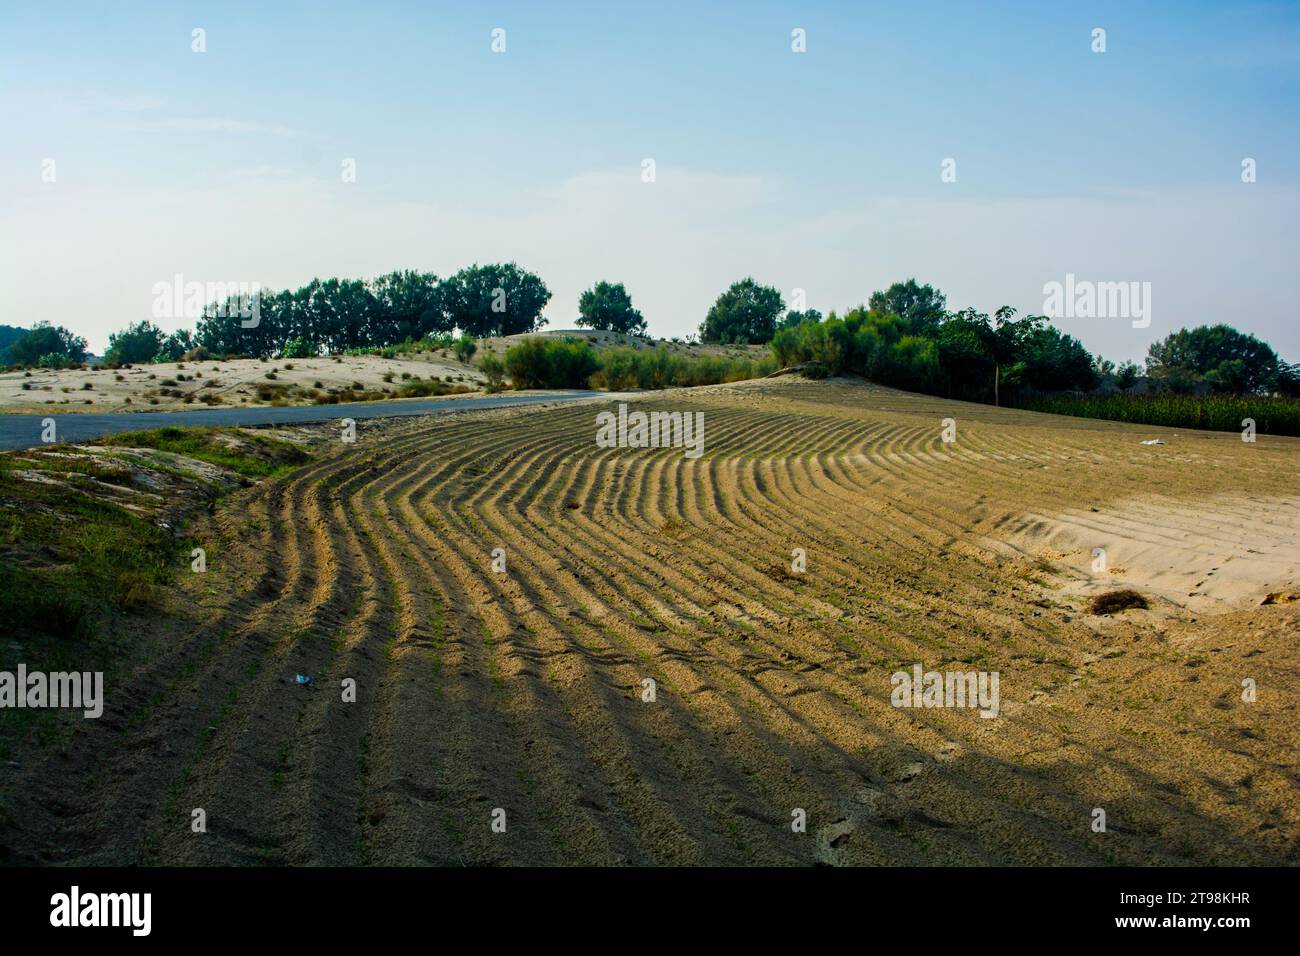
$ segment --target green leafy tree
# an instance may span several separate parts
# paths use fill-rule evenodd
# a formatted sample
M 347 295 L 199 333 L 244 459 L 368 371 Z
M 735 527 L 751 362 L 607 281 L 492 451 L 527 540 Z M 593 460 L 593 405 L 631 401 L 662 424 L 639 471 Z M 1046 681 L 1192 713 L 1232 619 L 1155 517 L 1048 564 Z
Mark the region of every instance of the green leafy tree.
M 1178 330 L 1150 346 L 1146 362 L 1148 376 L 1171 391 L 1186 392 L 1208 389 L 1220 393 L 1254 394 L 1271 390 L 1276 386 L 1280 361 L 1272 348 L 1254 336 L 1237 330 L 1225 324 Z
M 612 284 L 601 280 L 593 287 L 582 293 L 579 300 L 579 316 L 577 324 L 598 330 L 637 335 L 645 333 L 647 325 L 641 313 L 633 307 L 630 296 L 622 283 Z
M 416 341 L 433 334 L 451 331 L 452 325 L 443 302 L 445 292 L 435 274 L 408 270 L 389 273 L 378 277 L 369 284 L 368 290 L 373 299 L 373 313 L 365 335 L 365 345 L 386 345 L 409 340 Z
M 552 295 L 537 275 L 522 269 L 514 263 L 468 266 L 443 283 L 442 304 L 450 325 L 476 338 L 511 335 L 535 331 L 546 324 L 540 313 Z
M 124 330 L 109 334 L 109 346 L 104 356 L 107 363 L 116 364 L 147 363 L 153 361 L 160 352 L 167 337 L 161 329 L 147 320 L 128 325 Z
M 181 359 L 196 346 L 194 335 L 189 329 L 179 329 L 166 336 L 161 345 L 159 351 L 155 357 L 155 361 L 177 361 Z
M 993 376 L 993 364 L 985 346 L 989 318 L 967 310 L 951 317 L 934 332 L 942 375 L 948 398 L 983 399 L 987 396 L 988 383 Z
M 1050 326 L 1043 326 L 1025 335 L 1017 359 L 1022 365 L 1020 384 L 1037 391 L 1090 391 L 1100 383 L 1101 375 L 1093 357 L 1078 340 Z
M 243 354 L 257 356 L 271 356 L 279 353 L 285 341 L 292 337 L 289 331 L 290 319 L 293 314 L 294 293 L 264 291 L 258 294 L 257 309 L 250 314 L 247 301 L 235 298 L 212 303 L 205 307 L 196 327 L 194 338 L 197 344 L 212 354 L 221 355 Z
M 1133 387 L 1142 371 L 1142 367 L 1131 361 L 1125 361 L 1115 371 L 1114 379 L 1115 385 L 1124 392 Z
M 51 366 L 66 367 L 84 362 L 87 354 L 85 339 L 74 334 L 62 326 L 55 327 L 46 322 L 39 322 L 22 337 L 11 343 L 9 347 L 10 360 L 15 364 L 29 366 Z
M 1300 363 L 1292 364 L 1279 361 L 1278 372 L 1275 387 L 1282 396 L 1293 397 L 1300 396 Z
M 19 327 L 0 324 L 0 364 L 10 364 L 13 360 L 10 355 L 9 348 L 13 343 L 27 335 L 28 330 Z
M 700 340 L 707 343 L 737 344 L 761 344 L 770 342 L 775 332 L 778 320 L 786 307 L 778 289 L 757 284 L 753 279 L 748 277 L 733 284 L 717 298 L 700 327 Z
M 992 366 L 992 382 L 994 405 L 1000 405 L 1002 385 L 1017 383 L 1025 369 L 1025 355 L 1029 343 L 1044 327 L 1047 321 L 1046 317 L 1033 315 L 1015 320 L 1016 309 L 1004 305 L 998 309 L 990 322 L 989 316 L 969 308 L 960 312 L 956 316 L 975 336 Z
M 1043 316 L 1027 316 L 1022 319 L 1015 319 L 1016 309 L 1004 305 L 995 312 L 990 338 L 985 341 L 994 365 L 994 405 L 1000 405 L 1000 390 L 1004 380 L 1013 383 L 1020 379 L 1025 367 L 1024 356 L 1029 341 L 1040 332 L 1048 320 Z
M 946 317 L 946 296 L 940 291 L 929 285 L 919 285 L 914 277 L 904 281 L 891 284 L 886 290 L 873 292 L 868 302 L 869 311 L 894 314 L 907 319 L 914 332 L 922 333 L 935 329 Z
M 801 311 L 795 310 L 787 312 L 777 325 L 777 330 L 795 327 L 805 322 L 821 322 L 823 318 L 822 314 L 815 308 Z

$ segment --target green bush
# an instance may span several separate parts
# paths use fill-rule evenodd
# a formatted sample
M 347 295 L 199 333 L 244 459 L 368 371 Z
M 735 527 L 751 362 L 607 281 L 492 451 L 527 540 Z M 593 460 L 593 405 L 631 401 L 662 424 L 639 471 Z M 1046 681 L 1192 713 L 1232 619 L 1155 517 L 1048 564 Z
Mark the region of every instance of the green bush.
M 163 331 L 151 322 L 146 320 L 128 325 L 126 329 L 110 334 L 109 347 L 105 354 L 105 363 L 112 365 L 147 363 L 153 361 L 158 355 L 167 337 Z
M 527 338 L 506 350 L 504 365 L 516 389 L 539 388 L 587 388 L 590 378 L 599 366 L 597 354 L 585 340 L 567 336 L 562 339 Z
M 462 335 L 455 343 L 453 347 L 454 352 L 458 360 L 464 363 L 468 364 L 477 350 L 477 345 L 473 337 L 466 335 Z
M 62 326 L 53 327 L 47 322 L 38 322 L 27 332 L 8 346 L 8 358 L 11 363 L 25 367 L 34 365 L 51 368 L 64 368 L 80 364 L 86 360 L 86 339 L 75 335 Z
M 416 378 L 400 386 L 397 392 L 398 396 L 403 398 L 414 397 L 436 397 L 451 394 L 462 394 L 473 390 L 463 385 L 453 385 L 433 379 L 420 379 Z
M 498 392 L 502 390 L 505 374 L 505 365 L 493 352 L 489 352 L 482 357 L 479 363 L 479 369 L 487 379 L 487 392 Z
M 390 359 L 400 355 L 416 354 L 436 351 L 452 348 L 457 340 L 449 333 L 432 333 L 415 340 L 409 338 L 394 344 L 352 347 L 343 350 L 341 354 L 351 356 L 378 355 Z
M 759 359 L 706 356 L 695 358 L 673 354 L 662 344 L 653 350 L 618 347 L 603 351 L 599 356 L 600 367 L 590 380 L 595 387 L 613 390 L 633 389 L 659 389 L 673 387 L 690 387 L 745 380 L 766 375 L 776 369 L 776 363 L 769 355 Z
M 918 391 L 932 391 L 941 377 L 938 345 L 932 338 L 909 333 L 909 322 L 894 315 L 871 313 L 856 308 L 841 319 L 833 314 L 824 321 L 809 319 L 797 325 L 780 329 L 775 333 L 771 345 L 777 363 L 785 367 L 806 363 L 805 374 L 815 371 L 818 376 L 851 372 L 889 386 Z

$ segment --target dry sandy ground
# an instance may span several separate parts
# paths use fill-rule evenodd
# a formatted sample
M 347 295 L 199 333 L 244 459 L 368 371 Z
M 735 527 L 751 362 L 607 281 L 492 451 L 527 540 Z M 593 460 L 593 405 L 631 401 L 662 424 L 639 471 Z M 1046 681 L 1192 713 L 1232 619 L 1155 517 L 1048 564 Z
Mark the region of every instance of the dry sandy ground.
M 62 412 L 85 411 L 104 412 L 173 410 L 187 405 L 201 408 L 206 397 L 225 405 L 266 405 L 276 397 L 290 404 L 312 404 L 316 393 L 327 394 L 348 389 L 395 392 L 404 382 L 403 375 L 421 379 L 433 378 L 477 388 L 484 379 L 476 369 L 457 361 L 452 353 L 434 352 L 389 359 L 373 355 L 261 361 L 255 359 L 138 365 L 127 369 L 57 370 L 43 369 L 0 373 L 0 411 L 39 411 L 53 404 Z
M 358 442 L 293 474 L 238 493 L 200 533 L 210 545 L 208 574 L 187 576 L 174 614 L 142 628 L 160 650 L 109 689 L 105 718 L 80 722 L 66 749 L 21 757 L 0 839 L 13 860 L 96 863 L 687 864 L 1295 864 L 1300 861 L 1298 624 L 1296 539 L 1300 440 L 1142 428 L 954 403 L 845 382 L 759 381 L 648 396 L 633 407 L 704 412 L 706 452 L 596 447 L 596 405 L 362 425 Z M 969 709 L 893 707 L 891 675 L 915 666 L 999 673 L 1001 710 L 990 720 Z M 1083 609 L 1092 592 L 1115 584 L 1142 590 L 1152 607 L 1096 618 Z M 956 418 L 957 442 L 941 441 L 942 418 Z M 1092 548 L 1106 549 L 1107 570 L 1092 572 Z M 343 680 L 357 681 L 356 703 L 340 701 Z M 205 809 L 207 833 L 191 831 L 193 809 Z M 806 572 L 790 565 L 795 548 L 806 551 Z
M 0 413 L 40 411 L 53 404 L 62 412 L 90 411 L 97 412 L 153 411 L 202 406 L 205 401 L 228 405 L 265 405 L 276 399 L 291 405 L 313 404 L 319 396 L 349 390 L 395 393 L 409 378 L 434 379 L 479 390 L 486 380 L 475 364 L 489 350 L 499 356 L 510 346 L 529 336 L 519 335 L 478 340 L 479 351 L 469 364 L 460 363 L 450 349 L 387 359 L 374 355 L 303 359 L 250 359 L 138 365 L 128 369 L 57 370 L 39 369 L 0 373 Z M 652 349 L 661 343 L 613 333 L 569 329 L 541 331 L 532 335 L 543 337 L 576 336 L 590 340 L 597 349 L 620 345 Z M 694 357 L 706 355 L 760 358 L 770 353 L 765 346 L 689 345 L 663 342 L 673 353 Z

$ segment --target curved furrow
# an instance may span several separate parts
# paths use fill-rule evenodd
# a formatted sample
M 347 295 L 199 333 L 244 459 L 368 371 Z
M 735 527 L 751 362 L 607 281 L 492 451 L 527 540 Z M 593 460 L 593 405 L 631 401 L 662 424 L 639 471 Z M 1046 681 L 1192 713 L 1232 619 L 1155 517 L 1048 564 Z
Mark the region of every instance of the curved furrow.
M 182 859 L 198 862 L 211 859 L 277 862 L 284 839 L 285 822 L 274 813 L 273 793 L 282 764 L 281 754 L 307 702 L 294 680 L 295 673 L 312 673 L 326 643 L 314 634 L 337 619 L 339 594 L 337 572 L 321 505 L 321 485 L 301 475 L 290 487 L 282 529 L 292 573 L 299 582 L 299 594 L 289 612 L 259 622 L 244 639 L 251 651 L 240 681 L 230 680 L 219 719 L 209 726 L 208 736 L 200 743 L 198 758 L 186 768 L 178 797 L 182 806 L 204 810 L 209 828 L 200 840 L 184 829 L 163 829 L 160 839 L 162 845 Z
M 704 662 L 676 626 L 636 622 L 653 620 L 653 613 L 646 610 L 658 603 L 653 592 L 632 584 L 595 544 L 588 546 L 586 535 L 573 524 L 566 542 L 548 532 L 543 524 L 533 520 L 521 545 L 531 555 L 533 542 L 549 539 L 557 549 L 563 546 L 584 569 L 582 580 L 574 579 L 567 569 L 547 559 L 549 552 L 543 551 L 533 559 L 543 576 L 563 588 L 568 598 L 590 607 L 594 593 L 603 612 L 597 617 L 587 614 L 591 626 L 616 646 L 627 648 L 640 662 L 616 679 L 635 691 L 646 676 L 655 679 L 659 696 L 654 707 L 631 704 L 651 722 L 650 734 L 653 739 L 667 738 L 676 763 L 685 765 L 678 772 L 696 788 L 708 786 L 715 795 L 708 803 L 719 815 L 718 825 L 728 829 L 736 825 L 727 814 L 771 816 L 756 799 L 743 768 L 731 760 L 724 766 L 708 755 L 707 745 L 694 716 L 675 703 L 678 694 L 687 706 L 694 706 L 696 695 L 717 681 L 691 665 Z M 740 848 L 744 859 L 765 851 L 748 843 Z M 777 859 L 788 858 L 788 850 L 778 852 Z M 754 808 L 750 815 L 733 807 Z M 771 828 L 760 836 L 770 842 Z
M 536 645 L 525 620 L 527 608 L 513 602 L 514 617 L 519 623 L 511 633 L 511 641 L 521 645 L 513 655 L 507 651 L 501 664 L 495 657 L 483 665 L 500 676 L 505 707 L 515 725 L 511 732 L 524 742 L 524 764 L 530 785 L 529 802 L 524 811 L 541 821 L 560 862 L 614 862 L 630 858 L 635 851 L 635 840 L 618 817 L 605 812 L 599 788 L 587 783 L 595 766 L 579 730 L 548 676 L 557 655 Z M 459 551 L 433 532 L 426 518 L 416 511 L 413 501 L 424 499 L 427 491 L 415 484 L 398 502 L 409 528 L 423 543 L 428 556 L 420 558 L 431 576 L 447 590 L 447 606 L 472 607 L 471 587 L 476 595 L 479 578 Z M 445 670 L 467 666 L 462 655 L 459 661 L 449 660 Z M 467 707 L 461 721 L 474 720 L 473 707 Z
M 163 696 L 155 715 L 139 731 L 129 755 L 151 750 L 153 757 L 148 761 L 126 760 L 111 773 L 109 791 L 98 798 L 111 804 L 135 794 L 149 794 L 150 807 L 139 814 L 139 832 L 130 830 L 141 860 L 153 860 L 163 843 L 190 834 L 190 811 L 201 803 L 186 804 L 183 795 L 184 786 L 215 731 L 211 730 L 232 714 L 235 689 L 249 670 L 257 667 L 270 645 L 264 631 L 276 615 L 290 615 L 313 585 L 305 573 L 295 541 L 288 549 L 288 560 L 273 570 L 258 594 L 265 602 L 252 608 L 242 621 L 233 615 L 214 622 L 207 633 L 187 643 L 184 653 L 194 652 L 181 676 Z M 292 489 L 281 478 L 255 491 L 255 497 L 265 500 L 267 542 L 282 542 L 286 527 L 292 525 L 296 506 Z M 213 686 L 233 689 L 221 694 L 210 693 Z M 306 470 L 313 473 L 327 465 L 319 462 Z M 230 571 L 219 566 L 214 572 L 223 575 Z
M 668 737 L 673 762 L 693 761 L 698 769 L 705 766 L 697 753 L 682 752 L 689 742 L 684 733 L 669 721 L 666 707 L 646 707 L 634 697 L 649 665 L 633 663 L 626 652 L 627 643 L 606 628 L 604 622 L 618 620 L 611 606 L 595 596 L 589 584 L 580 581 L 547 552 L 536 549 L 535 540 L 547 537 L 536 524 L 521 533 L 492 505 L 484 505 L 482 513 L 511 545 L 511 552 L 521 551 L 530 561 L 521 567 L 516 561 L 510 575 L 524 592 L 524 598 L 534 609 L 539 606 L 557 615 L 573 602 L 583 610 L 579 618 L 567 620 L 566 632 L 584 645 L 601 651 L 588 659 L 609 672 L 599 681 L 607 687 L 625 691 L 611 706 L 623 708 L 620 723 L 628 727 L 622 733 L 651 740 Z M 679 772 L 665 767 L 664 745 L 638 754 L 642 764 L 638 772 L 645 779 L 666 781 L 658 786 L 657 802 L 676 806 L 681 783 L 667 783 Z M 699 830 L 699 814 L 677 809 L 677 816 L 686 818 L 677 824 L 697 847 L 708 848 L 727 857 L 737 853 L 735 846 L 729 847 L 724 825 L 717 826 L 712 832 Z M 539 632 L 555 629 L 545 614 L 530 627 Z M 575 557 L 589 572 L 594 558 Z M 543 468 L 531 471 L 546 473 Z

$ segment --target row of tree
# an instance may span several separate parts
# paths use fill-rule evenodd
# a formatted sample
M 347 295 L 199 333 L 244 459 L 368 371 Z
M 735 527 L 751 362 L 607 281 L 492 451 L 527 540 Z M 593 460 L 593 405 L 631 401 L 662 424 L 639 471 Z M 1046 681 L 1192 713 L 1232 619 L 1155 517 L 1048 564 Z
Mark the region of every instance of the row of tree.
M 28 367 L 41 367 L 62 368 L 82 364 L 88 356 L 86 340 L 61 326 L 51 326 L 49 322 L 40 321 L 29 330 L 0 325 L 0 364 Z
M 1170 391 L 1300 395 L 1300 366 L 1287 364 L 1262 340 L 1222 324 L 1181 330 L 1150 346 L 1145 369 L 1131 362 L 1120 366 L 1089 353 L 1078 340 L 1061 332 L 1040 314 L 1017 318 L 1016 310 L 1005 305 L 990 316 L 970 308 L 949 313 L 944 294 L 911 278 L 872 295 L 866 306 L 824 320 L 815 312 L 782 314 L 777 290 L 754 286 L 751 279 L 732 286 L 727 303 L 720 299 L 701 331 L 712 334 L 740 331 L 741 341 L 772 327 L 771 345 L 782 365 L 809 364 L 815 374 L 850 372 L 893 386 L 952 397 L 1001 404 L 1008 388 L 1018 394 L 1133 387 L 1144 370 L 1147 387 Z
M 779 290 L 746 278 L 731 285 L 711 306 L 699 331 L 704 343 L 770 343 L 779 364 L 809 364 L 814 374 L 852 372 L 897 387 L 972 400 L 1002 403 L 1005 392 L 1090 391 L 1099 388 L 1131 388 L 1143 377 L 1148 387 L 1179 392 L 1300 394 L 1300 367 L 1283 362 L 1265 342 L 1223 324 L 1181 330 L 1150 346 L 1145 367 L 1129 362 L 1119 366 L 1089 353 L 1078 340 L 1057 330 L 1044 316 L 1021 316 L 1005 305 L 990 316 L 970 308 L 950 312 L 943 292 L 910 278 L 873 293 L 866 304 L 839 316 L 810 309 L 788 311 Z M 262 293 L 251 315 L 248 302 L 234 299 L 209 305 L 194 332 L 184 329 L 168 334 L 149 320 L 112 334 L 105 361 L 121 364 L 178 359 L 200 345 L 213 355 L 302 356 L 392 345 L 460 331 L 466 342 L 475 338 L 533 332 L 548 321 L 540 314 L 552 295 L 538 276 L 510 263 L 471 266 L 446 279 L 415 271 L 397 271 L 369 280 L 316 279 L 297 290 Z M 86 360 L 86 341 L 65 329 L 40 322 L 29 331 L 0 326 L 0 360 L 8 364 L 62 367 Z M 599 282 L 580 295 L 578 324 L 600 330 L 644 336 L 647 324 L 622 283 Z
M 260 293 L 254 309 L 237 297 L 211 306 L 199 322 L 194 337 L 195 344 L 215 354 L 276 355 L 291 351 L 301 354 L 337 353 L 351 349 L 379 347 L 459 331 L 475 338 L 532 332 L 546 324 L 541 312 L 552 295 L 540 278 L 513 263 L 470 266 L 447 278 L 411 270 L 391 272 L 373 279 L 315 279 L 299 289 Z
M 141 320 L 111 334 L 104 360 L 111 365 L 177 360 L 198 346 L 215 355 L 234 355 L 302 357 L 386 346 L 461 332 L 462 340 L 533 332 L 547 323 L 541 313 L 552 294 L 537 275 L 510 263 L 471 266 L 446 279 L 416 271 L 395 271 L 370 280 L 316 279 L 296 290 L 263 291 L 253 300 L 236 296 L 206 306 L 195 330 L 182 329 L 169 334 L 151 320 Z M 86 341 L 63 328 L 39 322 L 32 330 L 0 325 L 0 363 L 56 367 L 80 364 L 87 358 Z M 578 324 L 597 329 L 644 336 L 647 325 L 622 284 L 600 282 L 580 295 Z

